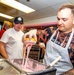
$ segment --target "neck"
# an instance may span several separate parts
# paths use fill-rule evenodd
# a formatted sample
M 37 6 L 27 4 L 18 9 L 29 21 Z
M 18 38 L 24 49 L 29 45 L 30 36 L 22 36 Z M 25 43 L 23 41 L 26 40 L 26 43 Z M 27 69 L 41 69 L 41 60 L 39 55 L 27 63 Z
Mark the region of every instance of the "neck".
M 64 33 L 67 34 L 69 33 L 72 32 L 72 29 L 74 28 L 70 29 L 66 31 L 59 31 Z

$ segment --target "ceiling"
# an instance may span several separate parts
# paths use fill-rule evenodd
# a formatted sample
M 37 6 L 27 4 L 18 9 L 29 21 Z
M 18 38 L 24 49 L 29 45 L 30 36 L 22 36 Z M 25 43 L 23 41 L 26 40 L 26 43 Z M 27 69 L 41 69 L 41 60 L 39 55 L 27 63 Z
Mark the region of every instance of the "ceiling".
M 7 14 L 14 17 L 17 16 L 22 16 L 26 22 L 27 21 L 28 21 L 42 18 L 47 17 L 55 16 L 57 13 L 58 8 L 62 5 L 65 4 L 74 4 L 74 0 L 29 0 L 31 1 L 25 0 L 15 0 L 20 2 L 21 2 L 21 3 L 26 5 L 36 10 L 37 11 L 27 14 L 25 13 L 17 10 L 6 5 L 0 3 L 0 12 L 6 14 Z M 0 22 L 3 22 L 4 20 L 9 20 L 7 19 L 0 16 Z M 8 21 L 11 21 L 12 23 L 13 20 L 14 19 L 10 20 Z M 24 8 L 23 10 L 25 10 Z

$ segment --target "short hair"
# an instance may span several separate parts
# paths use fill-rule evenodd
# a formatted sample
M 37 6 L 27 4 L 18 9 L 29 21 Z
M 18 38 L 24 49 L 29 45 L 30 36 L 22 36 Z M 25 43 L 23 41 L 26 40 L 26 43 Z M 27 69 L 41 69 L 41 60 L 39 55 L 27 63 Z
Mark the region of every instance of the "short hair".
M 72 14 L 74 15 L 74 5 L 68 4 L 67 4 L 63 5 L 63 6 L 59 8 L 58 12 L 62 10 L 63 9 L 67 8 L 71 9 Z

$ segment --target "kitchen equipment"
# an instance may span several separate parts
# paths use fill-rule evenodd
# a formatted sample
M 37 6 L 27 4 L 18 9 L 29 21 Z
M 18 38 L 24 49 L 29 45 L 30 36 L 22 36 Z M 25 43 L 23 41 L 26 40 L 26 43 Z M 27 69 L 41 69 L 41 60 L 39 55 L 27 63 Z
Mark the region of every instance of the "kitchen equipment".
M 23 59 L 13 59 L 9 60 L 15 67 L 21 70 L 22 71 L 19 73 L 24 74 L 26 73 L 28 75 L 50 75 L 48 74 L 52 75 L 50 74 L 55 75 L 56 73 L 56 69 L 54 67 L 46 68 L 47 66 L 42 63 L 37 61 L 30 58 L 28 58 L 26 66 L 26 70 L 23 65 L 23 69 L 22 66 Z M 24 65 L 26 60 L 27 59 L 24 59 Z

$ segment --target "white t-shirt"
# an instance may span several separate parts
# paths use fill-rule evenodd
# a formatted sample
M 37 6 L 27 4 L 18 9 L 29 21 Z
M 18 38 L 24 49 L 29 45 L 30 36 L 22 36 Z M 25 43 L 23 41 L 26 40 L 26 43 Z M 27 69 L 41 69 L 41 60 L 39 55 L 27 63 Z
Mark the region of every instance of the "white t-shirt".
M 4 42 L 5 44 L 6 42 L 5 48 L 7 53 L 9 57 L 9 59 L 11 59 L 16 58 L 16 59 L 24 57 L 23 56 L 23 45 L 22 38 L 24 34 L 21 30 L 17 32 L 17 31 L 14 30 L 14 28 L 9 28 L 11 29 L 6 30 L 3 35 L 0 41 Z

